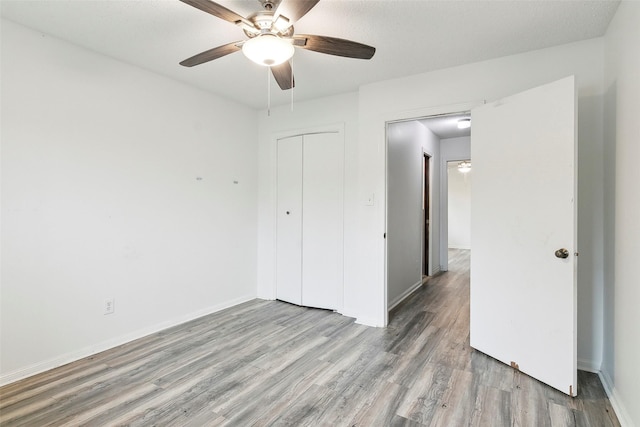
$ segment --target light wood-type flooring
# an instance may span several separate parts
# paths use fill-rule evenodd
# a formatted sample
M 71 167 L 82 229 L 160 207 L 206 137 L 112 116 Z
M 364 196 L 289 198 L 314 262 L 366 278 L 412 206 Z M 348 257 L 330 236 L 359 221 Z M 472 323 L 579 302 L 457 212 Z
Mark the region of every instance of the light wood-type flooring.
M 36 426 L 55 425 L 84 426 L 419 426 L 615 426 L 619 424 L 596 374 L 579 372 L 579 397 L 571 398 L 469 347 L 469 251 L 451 251 L 450 271 L 430 279 L 391 315 L 389 328 L 374 328 L 355 324 L 353 319 L 327 311 L 304 308 L 277 301 L 254 300 L 1 388 L 0 421 L 3 426 Z

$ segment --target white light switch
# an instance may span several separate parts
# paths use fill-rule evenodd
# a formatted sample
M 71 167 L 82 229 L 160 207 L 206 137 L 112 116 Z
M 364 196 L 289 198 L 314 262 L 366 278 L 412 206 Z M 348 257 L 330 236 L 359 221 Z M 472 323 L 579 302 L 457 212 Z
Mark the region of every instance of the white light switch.
M 374 201 L 375 195 L 374 193 L 370 193 L 365 200 L 365 205 L 368 206 L 374 206 Z
M 113 314 L 115 310 L 115 305 L 114 307 L 115 301 L 113 297 L 112 298 L 108 298 L 104 300 L 103 313 L 104 315 Z

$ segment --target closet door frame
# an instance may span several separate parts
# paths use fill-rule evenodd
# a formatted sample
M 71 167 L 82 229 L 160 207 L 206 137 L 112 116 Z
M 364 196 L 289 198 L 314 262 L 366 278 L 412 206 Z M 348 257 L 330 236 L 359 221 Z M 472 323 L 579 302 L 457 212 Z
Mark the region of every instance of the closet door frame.
M 276 299 L 277 291 L 277 220 L 278 198 L 277 175 L 278 171 L 277 154 L 278 140 L 294 137 L 314 134 L 333 133 L 338 134 L 344 150 L 346 150 L 346 145 L 344 127 L 344 123 L 335 123 L 322 126 L 297 129 L 273 133 L 271 139 L 270 149 L 273 167 L 272 172 L 272 225 L 274 233 L 273 236 L 273 270 L 272 291 L 273 299 Z M 344 180 L 345 169 L 344 167 L 346 159 L 343 157 L 343 161 L 342 222 L 343 226 L 342 241 L 342 275 L 341 288 L 338 293 L 337 306 L 334 310 L 341 314 L 344 306 L 344 255 L 345 235 L 344 231 L 345 215 L 345 202 L 344 197 L 345 193 Z

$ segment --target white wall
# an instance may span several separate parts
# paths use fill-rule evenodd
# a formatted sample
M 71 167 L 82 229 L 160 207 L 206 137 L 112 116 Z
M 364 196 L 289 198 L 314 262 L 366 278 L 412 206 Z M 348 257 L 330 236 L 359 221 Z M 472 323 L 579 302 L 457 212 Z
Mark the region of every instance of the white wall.
M 640 168 L 636 165 L 640 155 L 640 134 L 638 130 L 638 117 L 640 113 L 640 48 L 640 2 L 622 1 L 609 27 L 605 39 L 605 85 L 606 89 L 605 118 L 605 153 L 604 157 L 605 177 L 605 296 L 605 340 L 602 378 L 613 395 L 614 406 L 624 426 L 640 426 L 640 344 L 640 288 L 639 284 L 640 270 L 638 262 L 640 258 Z
M 472 170 L 462 174 L 457 168 L 458 162 L 450 162 L 448 165 L 448 248 L 463 249 L 471 249 L 471 232 L 470 228 L 471 214 L 471 188 Z
M 257 168 L 257 112 L 242 106 L 2 20 L 2 224 L 1 377 L 2 383 L 45 369 L 256 296 Z M 115 297 L 115 314 L 103 315 L 104 299 Z
M 387 184 L 387 305 L 392 308 L 409 291 L 421 283 L 422 275 L 421 261 L 422 243 L 422 195 L 421 174 L 422 146 L 415 128 L 421 126 L 417 121 L 390 124 L 388 130 Z

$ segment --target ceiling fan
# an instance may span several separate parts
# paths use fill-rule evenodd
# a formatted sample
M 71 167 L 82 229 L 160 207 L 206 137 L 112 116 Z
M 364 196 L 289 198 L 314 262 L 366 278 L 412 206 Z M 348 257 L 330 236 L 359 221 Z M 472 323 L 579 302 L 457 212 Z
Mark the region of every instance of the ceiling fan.
M 376 51 L 374 47 L 348 40 L 326 36 L 295 34 L 293 24 L 313 8 L 320 0 L 258 0 L 264 8 L 246 18 L 211 0 L 179 0 L 185 3 L 242 28 L 248 39 L 225 44 L 200 53 L 181 62 L 180 65 L 190 67 L 211 61 L 240 50 L 251 60 L 261 65 L 269 66 L 275 79 L 282 90 L 291 89 L 294 85 L 293 72 L 289 60 L 293 55 L 296 47 L 326 54 L 359 59 L 371 59 Z

